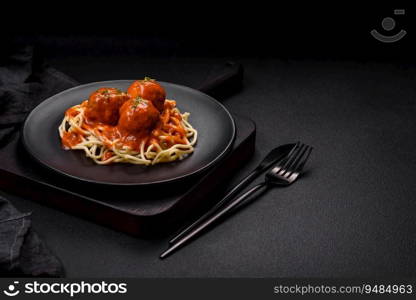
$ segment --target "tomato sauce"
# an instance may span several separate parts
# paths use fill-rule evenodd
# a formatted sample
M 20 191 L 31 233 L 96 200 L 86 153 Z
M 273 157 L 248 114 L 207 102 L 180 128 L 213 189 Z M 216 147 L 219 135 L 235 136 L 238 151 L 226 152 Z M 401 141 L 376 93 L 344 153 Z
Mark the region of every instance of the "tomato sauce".
M 144 142 L 146 147 L 152 144 L 159 144 L 164 148 L 168 148 L 176 144 L 186 144 L 186 131 L 181 122 L 183 117 L 175 110 L 176 102 L 172 100 L 165 101 L 166 93 L 162 87 L 154 80 L 146 78 L 134 82 L 128 89 L 126 93 L 114 88 L 101 88 L 91 94 L 88 100 L 82 102 L 81 107 L 84 111 L 84 121 L 82 125 L 82 130 L 92 132 L 96 136 L 100 136 L 105 145 L 110 149 L 116 142 L 117 148 L 126 146 L 135 151 L 140 151 L 140 145 Z M 82 142 L 83 131 L 73 131 L 63 133 L 62 142 L 64 148 L 70 148 Z M 66 117 L 73 118 L 79 114 L 79 106 L 69 108 L 66 112 Z M 104 159 L 109 159 L 113 154 L 109 150 Z

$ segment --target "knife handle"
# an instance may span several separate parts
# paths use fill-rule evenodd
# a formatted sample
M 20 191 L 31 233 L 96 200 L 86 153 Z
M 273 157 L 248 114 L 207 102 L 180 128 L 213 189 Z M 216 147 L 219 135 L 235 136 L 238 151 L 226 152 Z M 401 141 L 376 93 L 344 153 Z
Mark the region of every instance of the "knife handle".
M 211 76 L 197 89 L 215 98 L 221 102 L 221 99 L 229 96 L 237 92 L 241 89 L 243 85 L 244 69 L 242 64 L 230 61 L 221 66 L 220 70 L 213 76 Z
M 212 215 L 223 206 L 239 192 L 244 188 L 258 176 L 263 170 L 257 169 L 254 170 L 229 191 L 225 196 L 210 209 L 195 221 L 184 229 L 169 241 L 169 244 L 173 244 L 184 237 L 184 236 L 190 232 L 210 216 Z
M 266 181 L 256 185 L 240 196 L 236 199 L 227 204 L 221 209 L 215 213 L 207 219 L 202 221 L 198 226 L 194 228 L 175 243 L 170 245 L 168 249 L 160 255 L 160 258 L 163 259 L 178 249 L 197 236 L 204 230 L 210 226 L 219 219 L 223 218 L 226 214 L 239 205 L 247 198 L 253 194 L 261 189 L 267 189 L 269 186 Z

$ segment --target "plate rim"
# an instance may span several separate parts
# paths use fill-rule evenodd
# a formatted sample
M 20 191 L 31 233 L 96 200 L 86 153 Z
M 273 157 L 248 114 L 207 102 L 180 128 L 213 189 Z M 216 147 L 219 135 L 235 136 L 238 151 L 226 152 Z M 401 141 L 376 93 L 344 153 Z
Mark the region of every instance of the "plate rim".
M 232 128 L 232 136 L 225 148 L 217 157 L 205 165 L 190 173 L 168 179 L 149 182 L 139 182 L 135 183 L 131 182 L 111 182 L 89 179 L 82 178 L 68 173 L 53 167 L 47 164 L 33 154 L 26 143 L 26 137 L 27 132 L 26 128 L 29 120 L 42 105 L 48 105 L 44 103 L 53 101 L 50 98 L 57 97 L 62 94 L 81 87 L 87 87 L 91 85 L 119 82 L 134 81 L 138 79 L 119 79 L 117 80 L 109 80 L 92 82 L 78 85 L 55 94 L 42 101 L 31 110 L 27 115 L 21 128 L 21 132 L 22 142 L 27 153 L 38 163 L 42 166 L 57 173 L 78 181 L 101 185 L 114 186 L 147 186 L 171 183 L 193 177 L 208 169 L 219 162 L 231 149 L 236 137 L 236 128 L 235 121 L 232 115 L 224 105 L 210 95 L 196 89 L 186 86 L 174 83 L 162 81 L 157 81 L 163 85 L 165 83 L 170 85 L 177 86 L 186 90 L 195 91 L 204 95 L 217 105 L 223 109 L 231 122 Z

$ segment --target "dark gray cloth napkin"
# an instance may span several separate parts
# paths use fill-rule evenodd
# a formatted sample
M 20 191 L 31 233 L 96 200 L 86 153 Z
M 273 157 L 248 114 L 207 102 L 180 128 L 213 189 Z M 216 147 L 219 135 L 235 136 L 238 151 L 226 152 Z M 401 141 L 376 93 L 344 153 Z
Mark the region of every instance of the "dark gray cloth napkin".
M 64 275 L 64 271 L 61 263 L 48 249 L 31 227 L 30 213 L 21 213 L 11 205 L 9 201 L 0 196 L 0 277 L 25 276 L 59 277 Z
M 76 81 L 53 68 L 46 65 L 33 47 L 27 46 L 22 47 L 10 45 L 8 48 L 2 48 L 0 54 L 0 147 L 6 145 L 12 136 L 17 133 L 26 116 L 37 104 L 56 93 L 77 85 Z M 0 196 L 0 276 L 46 276 L 55 277 L 64 276 L 63 268 L 60 262 L 48 249 L 31 227 L 30 213 L 21 213 L 6 199 Z
M 29 46 L 20 47 L 14 46 L 10 46 L 6 49 L 2 49 L 0 60 L 0 147 L 5 145 L 11 136 L 16 132 L 28 113 L 39 103 L 49 97 L 61 91 L 77 85 L 77 82 L 59 71 L 45 64 L 42 58 L 33 47 Z

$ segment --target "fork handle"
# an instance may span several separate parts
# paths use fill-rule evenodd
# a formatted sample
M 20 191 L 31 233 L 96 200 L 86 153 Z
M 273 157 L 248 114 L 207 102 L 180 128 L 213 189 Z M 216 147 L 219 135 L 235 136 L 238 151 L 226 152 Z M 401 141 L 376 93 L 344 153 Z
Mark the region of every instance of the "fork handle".
M 184 245 L 190 240 L 194 238 L 202 232 L 202 231 L 210 226 L 225 215 L 231 210 L 237 206 L 241 203 L 248 197 L 264 187 L 268 187 L 267 183 L 263 182 L 251 188 L 246 192 L 237 198 L 233 201 L 226 205 L 220 210 L 204 221 L 199 225 L 184 236 L 174 244 L 169 247 L 165 252 L 161 254 L 160 258 L 162 259 L 166 257 Z
M 184 236 L 204 220 L 206 219 L 236 195 L 240 191 L 252 181 L 257 177 L 262 170 L 256 168 L 239 183 L 235 186 L 218 202 L 210 209 L 195 221 L 185 228 L 178 234 L 169 241 L 169 244 L 173 244 Z

